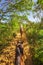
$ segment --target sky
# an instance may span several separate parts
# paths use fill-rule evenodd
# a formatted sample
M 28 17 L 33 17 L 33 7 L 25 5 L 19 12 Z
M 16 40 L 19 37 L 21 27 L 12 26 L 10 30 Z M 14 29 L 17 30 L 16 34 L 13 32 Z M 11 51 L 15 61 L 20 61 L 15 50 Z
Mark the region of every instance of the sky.
M 36 0 L 32 0 L 36 3 L 38 1 Z
M 33 13 L 32 11 L 29 11 L 28 19 L 33 22 L 40 22 L 41 21 L 41 17 L 43 17 L 43 13 L 42 9 L 40 13 L 40 9 L 36 14 L 36 12 Z M 8 2 L 8 0 L 2 0 L 0 3 L 0 10 L 3 6 L 2 3 Z M 9 6 L 7 6 L 3 8 L 3 11 L 6 11 L 6 8 Z M 37 1 L 37 0 L 33 0 L 35 4 Z M 37 17 L 37 15 L 36 17 L 37 13 L 39 13 L 39 17 Z M 36 16 L 35 19 L 33 16 Z M 1 13 L 0 15 L 1 17 Z M 2 22 L 4 22 L 3 20 Z
M 43 13 L 42 9 L 40 13 L 40 9 L 36 14 L 36 12 L 32 13 L 34 12 L 30 12 L 30 15 L 28 17 L 30 21 L 35 22 L 40 22 L 41 20 L 42 17 L 43 19 Z M 37 15 L 38 13 L 38 17 Z M 35 17 L 34 18 L 34 16 L 35 16 Z

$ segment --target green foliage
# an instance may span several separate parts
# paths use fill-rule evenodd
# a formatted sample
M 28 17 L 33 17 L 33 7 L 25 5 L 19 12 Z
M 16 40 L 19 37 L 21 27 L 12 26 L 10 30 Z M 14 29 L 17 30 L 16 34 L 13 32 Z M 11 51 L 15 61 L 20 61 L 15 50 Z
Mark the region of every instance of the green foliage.
M 39 47 L 35 47 L 34 50 L 35 50 L 34 54 L 35 53 L 33 57 L 33 59 L 34 65 L 43 65 L 43 45 L 42 43 Z
M 43 0 L 38 0 L 38 2 L 36 3 L 40 4 L 42 9 L 43 9 Z
M 29 43 L 32 44 L 33 42 L 33 45 L 38 42 L 35 41 L 38 40 L 38 33 L 39 31 L 37 26 L 36 28 L 36 24 L 32 23 L 29 23 L 26 30 L 27 35 Z
M 38 0 L 38 4 L 39 3 L 43 5 L 43 0 Z
M 12 19 L 11 22 L 12 29 L 14 32 L 19 31 L 20 26 L 19 19 L 16 17 Z
M 15 7 L 16 11 L 18 11 L 16 10 L 22 11 L 31 9 L 33 4 L 32 0 L 19 0 L 21 1 L 16 0 L 16 3 L 10 3 L 9 6 L 11 6 L 7 9 L 11 8 L 9 9 L 14 9 Z M 30 3 L 31 3 L 31 4 L 30 5 Z
M 11 26 L 7 23 L 3 24 L 5 23 L 0 23 L 0 44 L 4 44 L 7 43 L 7 40 L 10 39 L 12 33 L 11 30 L 12 32 Z
M 12 34 L 12 29 L 10 24 L 8 23 L 0 23 L 0 53 L 2 53 L 2 49 L 9 45 L 9 41 L 11 41 L 12 37 L 11 38 Z
M 29 22 L 29 23 L 25 25 L 26 30 L 25 28 L 26 32 L 28 41 L 31 47 L 31 50 L 33 57 L 32 56 L 33 60 L 34 65 L 43 65 L 43 29 L 41 27 L 43 26 L 39 24 L 42 24 L 40 23 L 35 23 Z
M 27 10 L 31 9 L 31 8 L 33 4 L 34 3 L 30 0 L 29 1 L 27 0 L 21 0 L 21 2 L 17 3 L 15 6 L 16 9 L 21 10 Z M 30 5 L 30 3 L 31 3 L 31 4 Z

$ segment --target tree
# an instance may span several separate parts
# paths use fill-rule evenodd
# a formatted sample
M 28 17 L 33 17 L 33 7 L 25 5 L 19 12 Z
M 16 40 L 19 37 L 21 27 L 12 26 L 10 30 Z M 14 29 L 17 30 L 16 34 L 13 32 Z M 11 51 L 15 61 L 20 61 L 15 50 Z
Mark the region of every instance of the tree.
M 43 0 L 38 0 L 37 4 L 38 2 L 39 6 L 40 4 L 42 9 L 43 9 Z
M 2 14 L 1 18 L 2 20 L 4 15 L 5 17 L 8 12 L 9 12 L 13 13 L 11 12 L 14 12 L 14 14 L 19 11 L 21 12 L 22 10 L 22 12 L 28 10 L 30 10 L 32 8 L 33 4 L 32 0 L 27 1 L 29 0 L 16 0 L 12 1 L 8 0 L 8 2 L 2 3 L 3 6 L 1 10 L 0 11 L 1 15 Z M 6 10 L 4 12 L 3 10 L 6 6 Z M 30 3 L 31 3 L 31 4 L 30 5 Z M 12 15 L 13 15 L 13 14 L 12 13 Z

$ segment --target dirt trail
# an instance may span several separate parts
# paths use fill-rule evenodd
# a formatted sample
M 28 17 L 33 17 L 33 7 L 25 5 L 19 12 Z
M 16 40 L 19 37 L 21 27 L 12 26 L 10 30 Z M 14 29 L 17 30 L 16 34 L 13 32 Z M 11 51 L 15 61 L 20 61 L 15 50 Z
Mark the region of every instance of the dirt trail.
M 3 49 L 3 52 L 0 56 L 0 65 L 16 65 L 14 64 L 15 58 L 15 53 L 16 45 L 17 41 L 21 39 L 21 37 L 20 33 L 17 33 L 17 36 L 15 38 L 14 37 L 10 43 L 10 45 Z M 25 63 L 25 65 L 32 65 L 32 63 L 30 51 L 30 47 L 27 41 L 26 34 L 24 33 L 23 32 L 22 39 L 24 41 L 23 44 L 24 51 L 23 49 L 24 53 L 23 59 Z M 22 65 L 24 65 L 23 62 Z M 27 60 L 28 58 L 28 62 Z M 26 59 L 26 63 L 25 61 Z

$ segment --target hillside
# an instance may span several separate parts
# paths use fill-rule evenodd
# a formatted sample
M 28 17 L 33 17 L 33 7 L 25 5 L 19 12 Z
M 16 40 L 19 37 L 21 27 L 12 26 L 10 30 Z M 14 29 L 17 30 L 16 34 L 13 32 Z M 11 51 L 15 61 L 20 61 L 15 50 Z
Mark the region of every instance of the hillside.
M 0 56 L 0 65 L 16 65 L 14 63 L 15 59 L 15 55 L 16 51 L 15 53 L 17 41 L 21 40 L 21 36 L 20 33 L 17 33 L 17 35 L 14 39 L 14 36 L 13 39 L 10 41 L 9 46 L 8 45 L 5 49 L 4 47 L 2 54 Z M 24 33 L 23 32 L 22 38 L 23 42 L 23 46 L 24 50 L 23 49 L 24 53 L 23 59 L 26 64 L 25 60 L 28 58 L 29 62 L 30 62 L 29 65 L 32 65 L 31 56 L 30 52 L 30 48 L 26 38 L 26 34 Z

